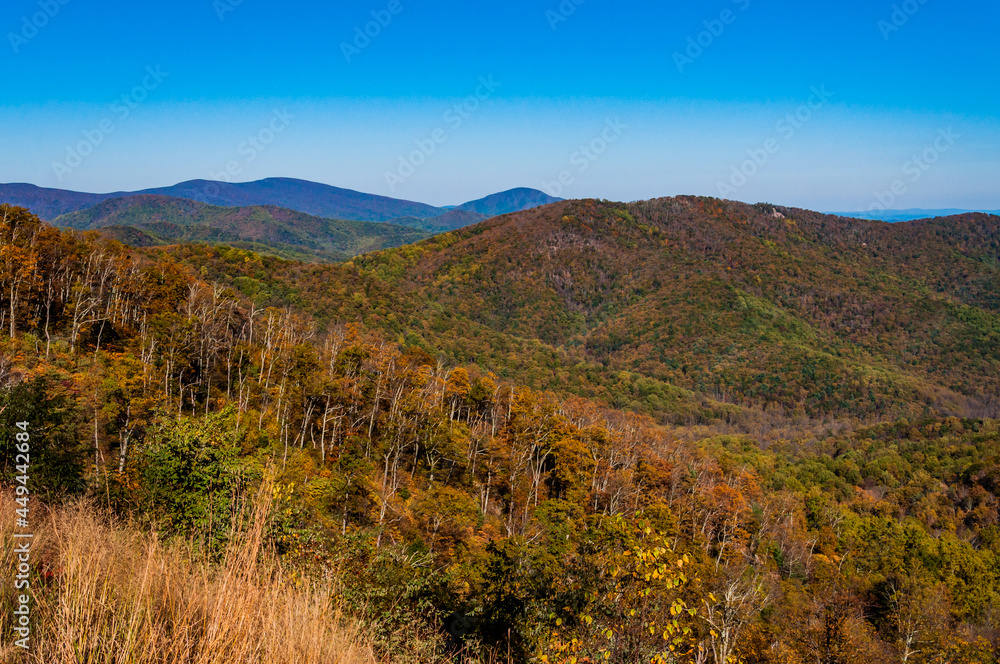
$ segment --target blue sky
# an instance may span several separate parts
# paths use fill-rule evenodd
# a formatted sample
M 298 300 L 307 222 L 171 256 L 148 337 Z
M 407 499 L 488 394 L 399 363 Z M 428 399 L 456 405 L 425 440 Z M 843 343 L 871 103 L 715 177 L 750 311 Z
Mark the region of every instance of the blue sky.
M 435 204 L 454 204 L 517 185 L 546 189 L 563 196 L 631 200 L 678 194 L 699 194 L 833 210 L 865 210 L 873 206 L 1000 209 L 1000 42 L 996 38 L 1000 6 L 977 1 L 731 0 L 691 3 L 613 2 L 606 0 L 476 1 L 385 0 L 312 3 L 293 0 L 208 0 L 140 3 L 117 0 L 8 0 L 0 11 L 0 153 L 0 180 L 88 191 L 131 190 L 214 176 L 241 181 L 285 175 Z

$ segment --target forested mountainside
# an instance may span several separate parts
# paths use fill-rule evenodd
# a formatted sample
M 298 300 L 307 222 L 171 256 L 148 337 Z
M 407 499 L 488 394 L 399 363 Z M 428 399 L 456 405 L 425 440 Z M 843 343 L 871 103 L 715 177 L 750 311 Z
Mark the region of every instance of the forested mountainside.
M 186 242 L 221 243 L 291 259 L 318 262 L 335 262 L 369 251 L 408 244 L 427 237 L 427 232 L 390 224 L 326 219 L 274 206 L 221 207 L 184 199 L 155 195 L 136 195 L 107 200 L 91 208 L 57 217 L 52 223 L 57 226 L 99 231 L 133 246 L 171 245 Z
M 1 427 L 30 423 L 33 497 L 52 503 L 83 495 L 100 518 L 126 517 L 136 527 L 189 543 L 188 556 L 211 563 L 239 531 L 243 500 L 263 484 L 274 501 L 262 540 L 299 584 L 334 582 L 344 610 L 362 621 L 387 661 L 690 662 L 995 662 L 1000 651 L 1000 427 L 995 416 L 998 218 L 978 215 L 902 226 L 833 218 L 797 210 L 684 198 L 625 205 L 593 201 L 559 203 L 330 267 L 294 263 L 235 248 L 195 246 L 133 250 L 97 234 L 50 228 L 24 210 L 0 205 Z M 32 571 L 49 607 L 71 590 L 72 569 L 56 565 Z M 99 662 L 122 654 L 109 634 L 77 633 L 74 647 Z M 129 621 L 115 602 L 94 600 L 85 609 L 126 630 Z M 782 435 L 723 434 L 770 416 L 781 417 Z M 2 439 L 3 483 L 13 487 L 17 471 L 13 439 Z M 212 637 L 195 627 L 181 636 L 196 649 Z M 164 588 L 163 612 L 174 602 Z
M 292 302 L 321 321 L 360 321 L 405 343 L 446 354 L 451 362 L 480 364 L 535 387 L 567 391 L 651 414 L 663 422 L 686 423 L 759 417 L 748 411 L 773 413 L 776 418 L 858 418 L 867 422 L 928 415 L 997 416 L 1000 385 L 1000 217 L 973 215 L 896 225 L 826 216 L 805 211 L 680 197 L 627 205 L 590 201 L 561 203 L 495 219 L 403 248 L 364 255 L 342 265 L 315 267 L 265 260 L 266 268 L 223 253 L 187 248 L 184 260 L 210 276 L 239 288 L 261 306 Z

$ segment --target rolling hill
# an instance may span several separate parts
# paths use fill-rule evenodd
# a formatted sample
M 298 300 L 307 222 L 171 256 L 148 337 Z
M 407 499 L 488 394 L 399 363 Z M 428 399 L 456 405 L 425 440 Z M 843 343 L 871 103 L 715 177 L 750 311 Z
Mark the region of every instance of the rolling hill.
M 424 231 L 390 224 L 326 219 L 274 206 L 221 207 L 173 197 L 146 194 L 106 200 L 91 208 L 60 216 L 53 220 L 54 225 L 83 230 L 98 230 L 132 246 L 151 246 L 189 242 L 223 243 L 298 260 L 338 261 L 360 253 L 411 243 L 428 236 Z
M 839 218 L 802 210 L 683 197 L 626 204 L 591 201 L 563 202 L 497 218 L 407 247 L 363 255 L 343 265 L 306 268 L 276 262 L 251 274 L 193 250 L 187 260 L 218 278 L 244 276 L 261 303 L 292 291 L 320 321 L 360 321 L 457 362 L 473 362 L 541 388 L 599 397 L 611 404 L 652 413 L 665 420 L 731 417 L 741 409 L 788 418 L 855 418 L 872 421 L 937 413 L 1000 415 L 1000 217 L 976 214 L 901 224 Z

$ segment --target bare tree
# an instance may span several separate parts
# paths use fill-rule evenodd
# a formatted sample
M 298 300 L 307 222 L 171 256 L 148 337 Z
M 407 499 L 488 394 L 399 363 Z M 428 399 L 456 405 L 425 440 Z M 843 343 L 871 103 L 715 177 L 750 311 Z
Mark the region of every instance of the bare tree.
M 702 617 L 709 628 L 709 646 L 716 664 L 729 664 L 736 661 L 734 653 L 740 637 L 748 625 L 752 623 L 763 609 L 771 602 L 772 596 L 768 579 L 761 573 L 749 565 L 744 564 L 734 568 L 723 569 L 717 589 L 704 600 L 705 611 Z

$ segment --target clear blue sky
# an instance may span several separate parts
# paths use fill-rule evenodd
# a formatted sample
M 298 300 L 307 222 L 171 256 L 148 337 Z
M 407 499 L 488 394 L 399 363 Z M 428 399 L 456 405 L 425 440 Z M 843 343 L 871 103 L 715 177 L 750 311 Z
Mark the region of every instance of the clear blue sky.
M 895 187 L 890 208 L 949 207 L 1000 209 L 1000 39 L 1000 6 L 978 0 L 811 0 L 718 0 L 690 3 L 530 0 L 488 1 L 375 0 L 336 2 L 206 0 L 163 2 L 56 0 L 7 0 L 0 11 L 0 180 L 89 191 L 130 190 L 213 176 L 235 164 L 235 181 L 285 175 L 436 204 L 456 203 L 515 186 L 550 187 L 563 175 L 562 196 L 628 200 L 678 194 L 700 194 L 834 210 L 866 210 Z M 377 17 L 369 43 L 354 38 Z M 483 99 L 456 111 L 453 107 L 478 91 Z M 413 155 L 420 142 L 435 149 L 429 156 Z M 500 85 L 491 91 L 478 81 L 491 79 Z

